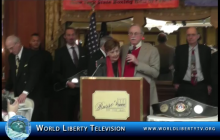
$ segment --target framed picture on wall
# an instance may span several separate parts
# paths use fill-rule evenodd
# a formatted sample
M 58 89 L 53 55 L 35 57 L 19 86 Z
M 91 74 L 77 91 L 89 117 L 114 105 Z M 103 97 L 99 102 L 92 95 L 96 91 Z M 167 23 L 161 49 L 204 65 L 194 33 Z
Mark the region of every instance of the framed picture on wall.
M 119 41 L 120 45 L 120 47 L 124 45 L 124 41 Z
M 153 45 L 154 46 L 155 46 L 155 42 L 153 41 L 144 41 L 145 43 L 149 43 Z

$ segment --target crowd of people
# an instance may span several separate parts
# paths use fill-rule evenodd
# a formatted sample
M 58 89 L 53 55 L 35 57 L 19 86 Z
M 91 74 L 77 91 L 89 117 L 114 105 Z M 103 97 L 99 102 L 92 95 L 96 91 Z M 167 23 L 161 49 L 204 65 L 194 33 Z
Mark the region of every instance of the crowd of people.
M 196 28 L 192 27 L 187 29 L 186 34 L 187 44 L 181 45 L 173 48 L 166 44 L 167 38 L 166 34 L 162 33 L 158 35 L 158 39 L 159 45 L 155 46 L 142 41 L 144 34 L 142 27 L 138 25 L 132 25 L 128 30 L 128 36 L 130 43 L 121 47 L 117 40 L 109 36 L 104 36 L 100 41 L 100 49 L 96 51 L 93 55 L 90 55 L 88 49 L 85 47 L 78 46 L 75 42 L 77 36 L 74 28 L 67 28 L 64 34 L 64 38 L 66 42 L 65 46 L 61 46 L 57 49 L 53 61 L 51 54 L 40 47 L 40 38 L 38 34 L 32 34 L 30 42 L 30 50 L 23 46 L 18 36 L 10 35 L 6 40 L 6 47 L 10 53 L 8 61 L 10 66 L 9 75 L 5 87 L 2 91 L 2 95 L 7 91 L 13 91 L 17 99 L 13 105 L 9 104 L 6 112 L 10 113 L 10 106 L 15 106 L 19 103 L 23 103 L 26 98 L 32 98 L 35 104 L 32 121 L 50 121 L 48 118 L 48 101 L 51 94 L 58 94 L 62 110 L 63 120 L 57 121 L 79 121 L 80 89 L 72 82 L 68 78 L 83 70 L 88 70 L 88 76 L 117 77 L 144 77 L 150 84 L 150 105 L 157 103 L 158 99 L 157 89 L 155 84 L 157 79 L 173 80 L 173 83 L 176 90 L 176 96 L 185 96 L 206 104 L 217 106 L 218 102 L 217 96 L 218 92 L 218 81 L 217 77 L 218 73 L 218 51 L 211 56 L 211 49 L 204 45 L 198 44 L 198 40 L 200 36 Z M 66 89 L 57 92 L 53 91 L 53 87 L 54 83 L 60 83 L 58 84 Z M 150 115 L 154 112 L 150 109 Z M 208 102 L 208 98 L 211 98 L 210 102 Z

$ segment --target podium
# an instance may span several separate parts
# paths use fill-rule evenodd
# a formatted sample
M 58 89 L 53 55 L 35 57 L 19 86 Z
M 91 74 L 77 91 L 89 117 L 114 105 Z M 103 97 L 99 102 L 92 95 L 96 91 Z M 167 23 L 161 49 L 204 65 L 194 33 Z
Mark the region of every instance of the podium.
M 150 110 L 150 86 L 148 82 L 144 78 L 138 77 L 82 77 L 80 79 L 80 105 L 81 121 L 146 121 L 148 115 Z

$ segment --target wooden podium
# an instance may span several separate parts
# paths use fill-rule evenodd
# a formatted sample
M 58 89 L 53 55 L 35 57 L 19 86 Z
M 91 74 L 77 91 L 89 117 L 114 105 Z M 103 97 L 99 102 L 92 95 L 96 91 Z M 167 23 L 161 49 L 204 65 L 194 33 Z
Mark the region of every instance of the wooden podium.
M 81 121 L 146 121 L 148 115 L 150 110 L 150 86 L 148 82 L 143 78 L 139 77 L 130 77 L 132 78 L 123 77 L 117 78 L 119 77 L 81 77 L 80 82 L 80 105 Z M 126 120 L 98 119 L 93 116 L 93 94 L 97 91 L 111 91 L 109 92 L 118 91 L 126 91 L 129 95 L 129 115 L 127 119 Z

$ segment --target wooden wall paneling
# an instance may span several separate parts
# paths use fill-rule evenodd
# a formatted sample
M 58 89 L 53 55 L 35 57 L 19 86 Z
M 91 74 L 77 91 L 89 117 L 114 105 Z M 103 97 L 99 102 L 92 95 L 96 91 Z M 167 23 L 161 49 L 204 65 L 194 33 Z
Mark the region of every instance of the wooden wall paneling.
M 29 46 L 30 35 L 33 33 L 39 33 L 40 35 L 43 49 L 45 45 L 44 41 L 45 35 L 45 0 L 6 0 L 4 3 L 4 11 L 3 30 L 4 35 L 3 36 L 3 40 L 5 40 L 7 36 L 12 35 L 12 34 L 16 35 L 20 38 L 22 43 L 25 47 Z M 8 68 L 9 70 L 8 61 L 7 57 L 8 59 L 9 52 L 5 49 L 3 60 L 5 65 L 5 74 L 6 80 L 8 77 Z

